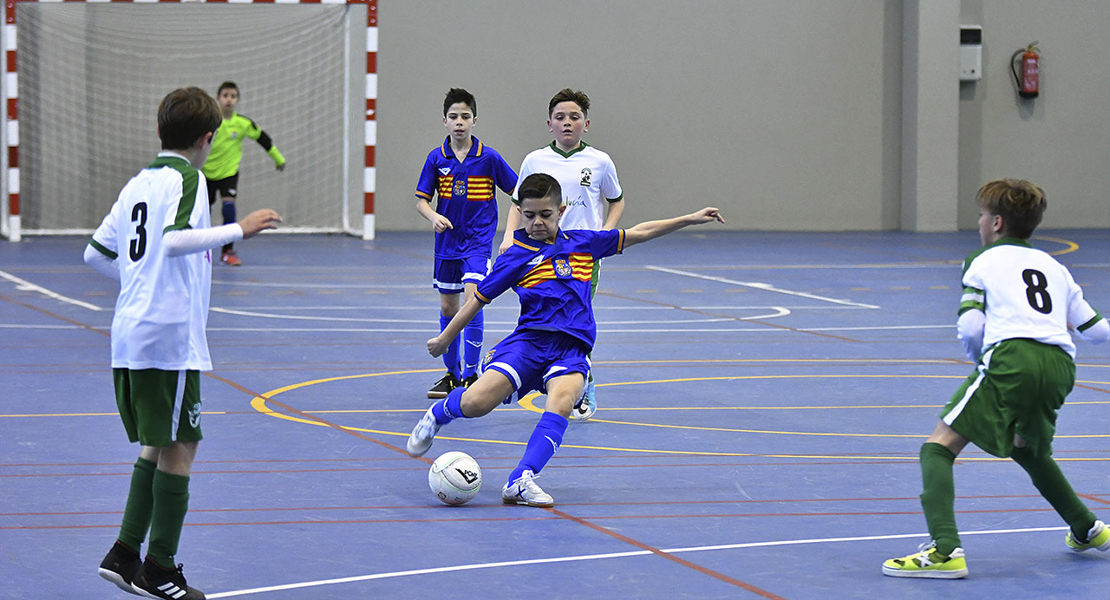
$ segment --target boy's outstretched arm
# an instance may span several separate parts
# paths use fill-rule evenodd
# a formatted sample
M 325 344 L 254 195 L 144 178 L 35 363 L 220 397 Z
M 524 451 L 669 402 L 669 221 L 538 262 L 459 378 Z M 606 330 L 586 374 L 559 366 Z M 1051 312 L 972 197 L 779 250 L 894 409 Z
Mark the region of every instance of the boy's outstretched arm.
M 718 209 L 713 207 L 706 207 L 697 212 L 670 219 L 643 222 L 625 230 L 624 248 L 674 232 L 687 226 L 708 223 L 714 221 L 725 222 Z
M 427 341 L 427 349 L 434 358 L 443 354 L 451 343 L 482 308 L 483 304 L 477 297 L 472 295 L 439 335 Z

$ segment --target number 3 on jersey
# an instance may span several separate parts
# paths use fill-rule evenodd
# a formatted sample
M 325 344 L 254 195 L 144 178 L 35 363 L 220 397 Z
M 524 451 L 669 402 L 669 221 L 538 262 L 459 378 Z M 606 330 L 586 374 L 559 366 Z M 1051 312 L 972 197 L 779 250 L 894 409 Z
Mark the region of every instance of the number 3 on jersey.
M 1052 300 L 1047 289 L 1047 280 L 1042 272 L 1034 269 L 1027 269 L 1022 272 L 1023 281 L 1027 284 L 1026 295 L 1031 307 L 1041 313 L 1048 314 L 1052 312 Z
M 130 240 L 129 249 L 129 253 L 130 259 L 134 262 L 142 258 L 145 253 L 147 240 L 147 233 L 145 227 L 147 219 L 147 206 L 146 202 L 139 202 L 134 205 L 131 215 L 131 219 L 135 226 L 135 237 Z

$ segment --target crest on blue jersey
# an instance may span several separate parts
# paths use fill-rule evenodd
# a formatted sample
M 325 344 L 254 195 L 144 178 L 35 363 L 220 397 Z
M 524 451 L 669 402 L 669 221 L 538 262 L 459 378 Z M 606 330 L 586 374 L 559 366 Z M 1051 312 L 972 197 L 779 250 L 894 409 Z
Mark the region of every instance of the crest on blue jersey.
M 559 258 L 553 260 L 554 269 L 558 277 L 570 277 L 572 274 L 572 269 L 567 259 L 557 259 Z
M 467 192 L 466 191 L 466 183 L 465 179 L 460 178 L 456 178 L 453 183 L 452 192 L 452 197 L 465 197 Z
M 488 351 L 482 361 L 483 369 L 490 363 L 494 355 L 495 350 L 491 349 L 492 350 Z
M 580 185 L 584 187 L 590 187 L 592 184 L 592 173 L 591 169 L 587 168 L 583 168 L 581 171 Z

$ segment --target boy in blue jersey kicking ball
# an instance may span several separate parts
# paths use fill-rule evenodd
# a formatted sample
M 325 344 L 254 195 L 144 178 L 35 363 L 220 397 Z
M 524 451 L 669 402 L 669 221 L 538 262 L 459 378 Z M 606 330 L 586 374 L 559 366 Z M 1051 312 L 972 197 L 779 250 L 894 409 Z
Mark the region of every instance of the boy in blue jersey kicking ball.
M 533 481 L 560 446 L 574 404 L 581 397 L 589 363 L 588 356 L 597 334 L 590 296 L 590 280 L 596 259 L 621 253 L 628 246 L 654 239 L 690 225 L 724 221 L 717 208 L 708 208 L 677 218 L 642 223 L 625 230 L 562 230 L 557 226 L 565 208 L 559 183 L 548 174 L 536 173 L 525 178 L 517 189 L 523 228 L 514 232 L 513 245 L 497 259 L 493 269 L 439 336 L 427 341 L 430 354 L 438 357 L 481 308 L 511 287 L 518 293 L 521 309 L 517 328 L 486 355 L 481 377 L 467 389 L 456 389 L 431 406 L 413 430 L 407 442 L 407 452 L 416 458 L 427 453 L 439 428 L 457 418 L 474 418 L 486 415 L 502 403 L 509 403 L 535 389 L 547 394 L 545 410 L 528 441 L 525 453 L 501 490 L 504 503 L 543 507 L 553 506 L 553 499 Z
M 1033 248 L 1027 241 L 1041 221 L 1046 205 L 1043 189 L 1027 181 L 1008 179 L 989 182 L 978 191 L 980 236 L 984 246 L 965 259 L 962 280 L 964 288 L 957 325 L 958 336 L 969 358 L 979 364 L 941 411 L 941 419 L 919 453 L 924 489 L 921 500 L 931 539 L 917 553 L 885 561 L 881 569 L 886 576 L 955 579 L 969 574 L 955 521 L 953 462 L 969 441 L 994 456 L 1012 458 L 1030 477 L 1032 483 L 1070 527 L 1064 541 L 1075 552 L 1110 549 L 1110 531 L 1079 498 L 1051 456 L 1057 413 L 1075 383 L 1075 348 L 1070 331 L 1096 344 L 1110 340 L 1110 324 L 1084 300 L 1082 291 L 1066 268 L 1047 253 Z
M 435 260 L 433 286 L 440 294 L 440 327 L 442 331 L 459 310 L 461 293 L 472 296 L 478 284 L 489 274 L 492 245 L 498 222 L 495 187 L 510 195 L 517 184 L 517 175 L 493 148 L 483 145 L 471 132 L 476 123 L 476 99 L 466 89 L 452 88 L 446 95 L 443 105 L 444 123 L 449 132 L 442 145 L 428 154 L 417 185 L 417 211 L 430 222 L 435 233 Z M 477 380 L 484 335 L 484 317 L 479 311 L 465 329 L 462 342 L 454 340 L 442 355 L 447 372 L 428 392 L 428 398 L 442 399 L 454 388 L 468 386 Z M 430 204 L 437 192 L 439 198 L 435 210 Z M 460 366 L 460 344 L 464 350 Z

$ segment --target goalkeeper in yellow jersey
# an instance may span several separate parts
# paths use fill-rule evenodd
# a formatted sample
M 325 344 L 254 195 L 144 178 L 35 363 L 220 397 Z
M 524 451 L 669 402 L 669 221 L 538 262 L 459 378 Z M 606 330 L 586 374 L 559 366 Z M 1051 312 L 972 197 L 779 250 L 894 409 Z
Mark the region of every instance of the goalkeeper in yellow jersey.
M 267 133 L 249 118 L 235 111 L 240 98 L 238 86 L 233 82 L 225 81 L 219 88 L 216 100 L 220 107 L 223 120 L 212 142 L 211 152 L 202 169 L 207 181 L 209 204 L 215 204 L 217 191 L 222 201 L 223 224 L 236 223 L 236 200 L 243 140 L 247 138 L 256 140 L 274 161 L 278 171 L 283 171 L 286 161 Z M 232 243 L 222 247 L 221 262 L 230 266 L 242 266 L 234 250 Z

